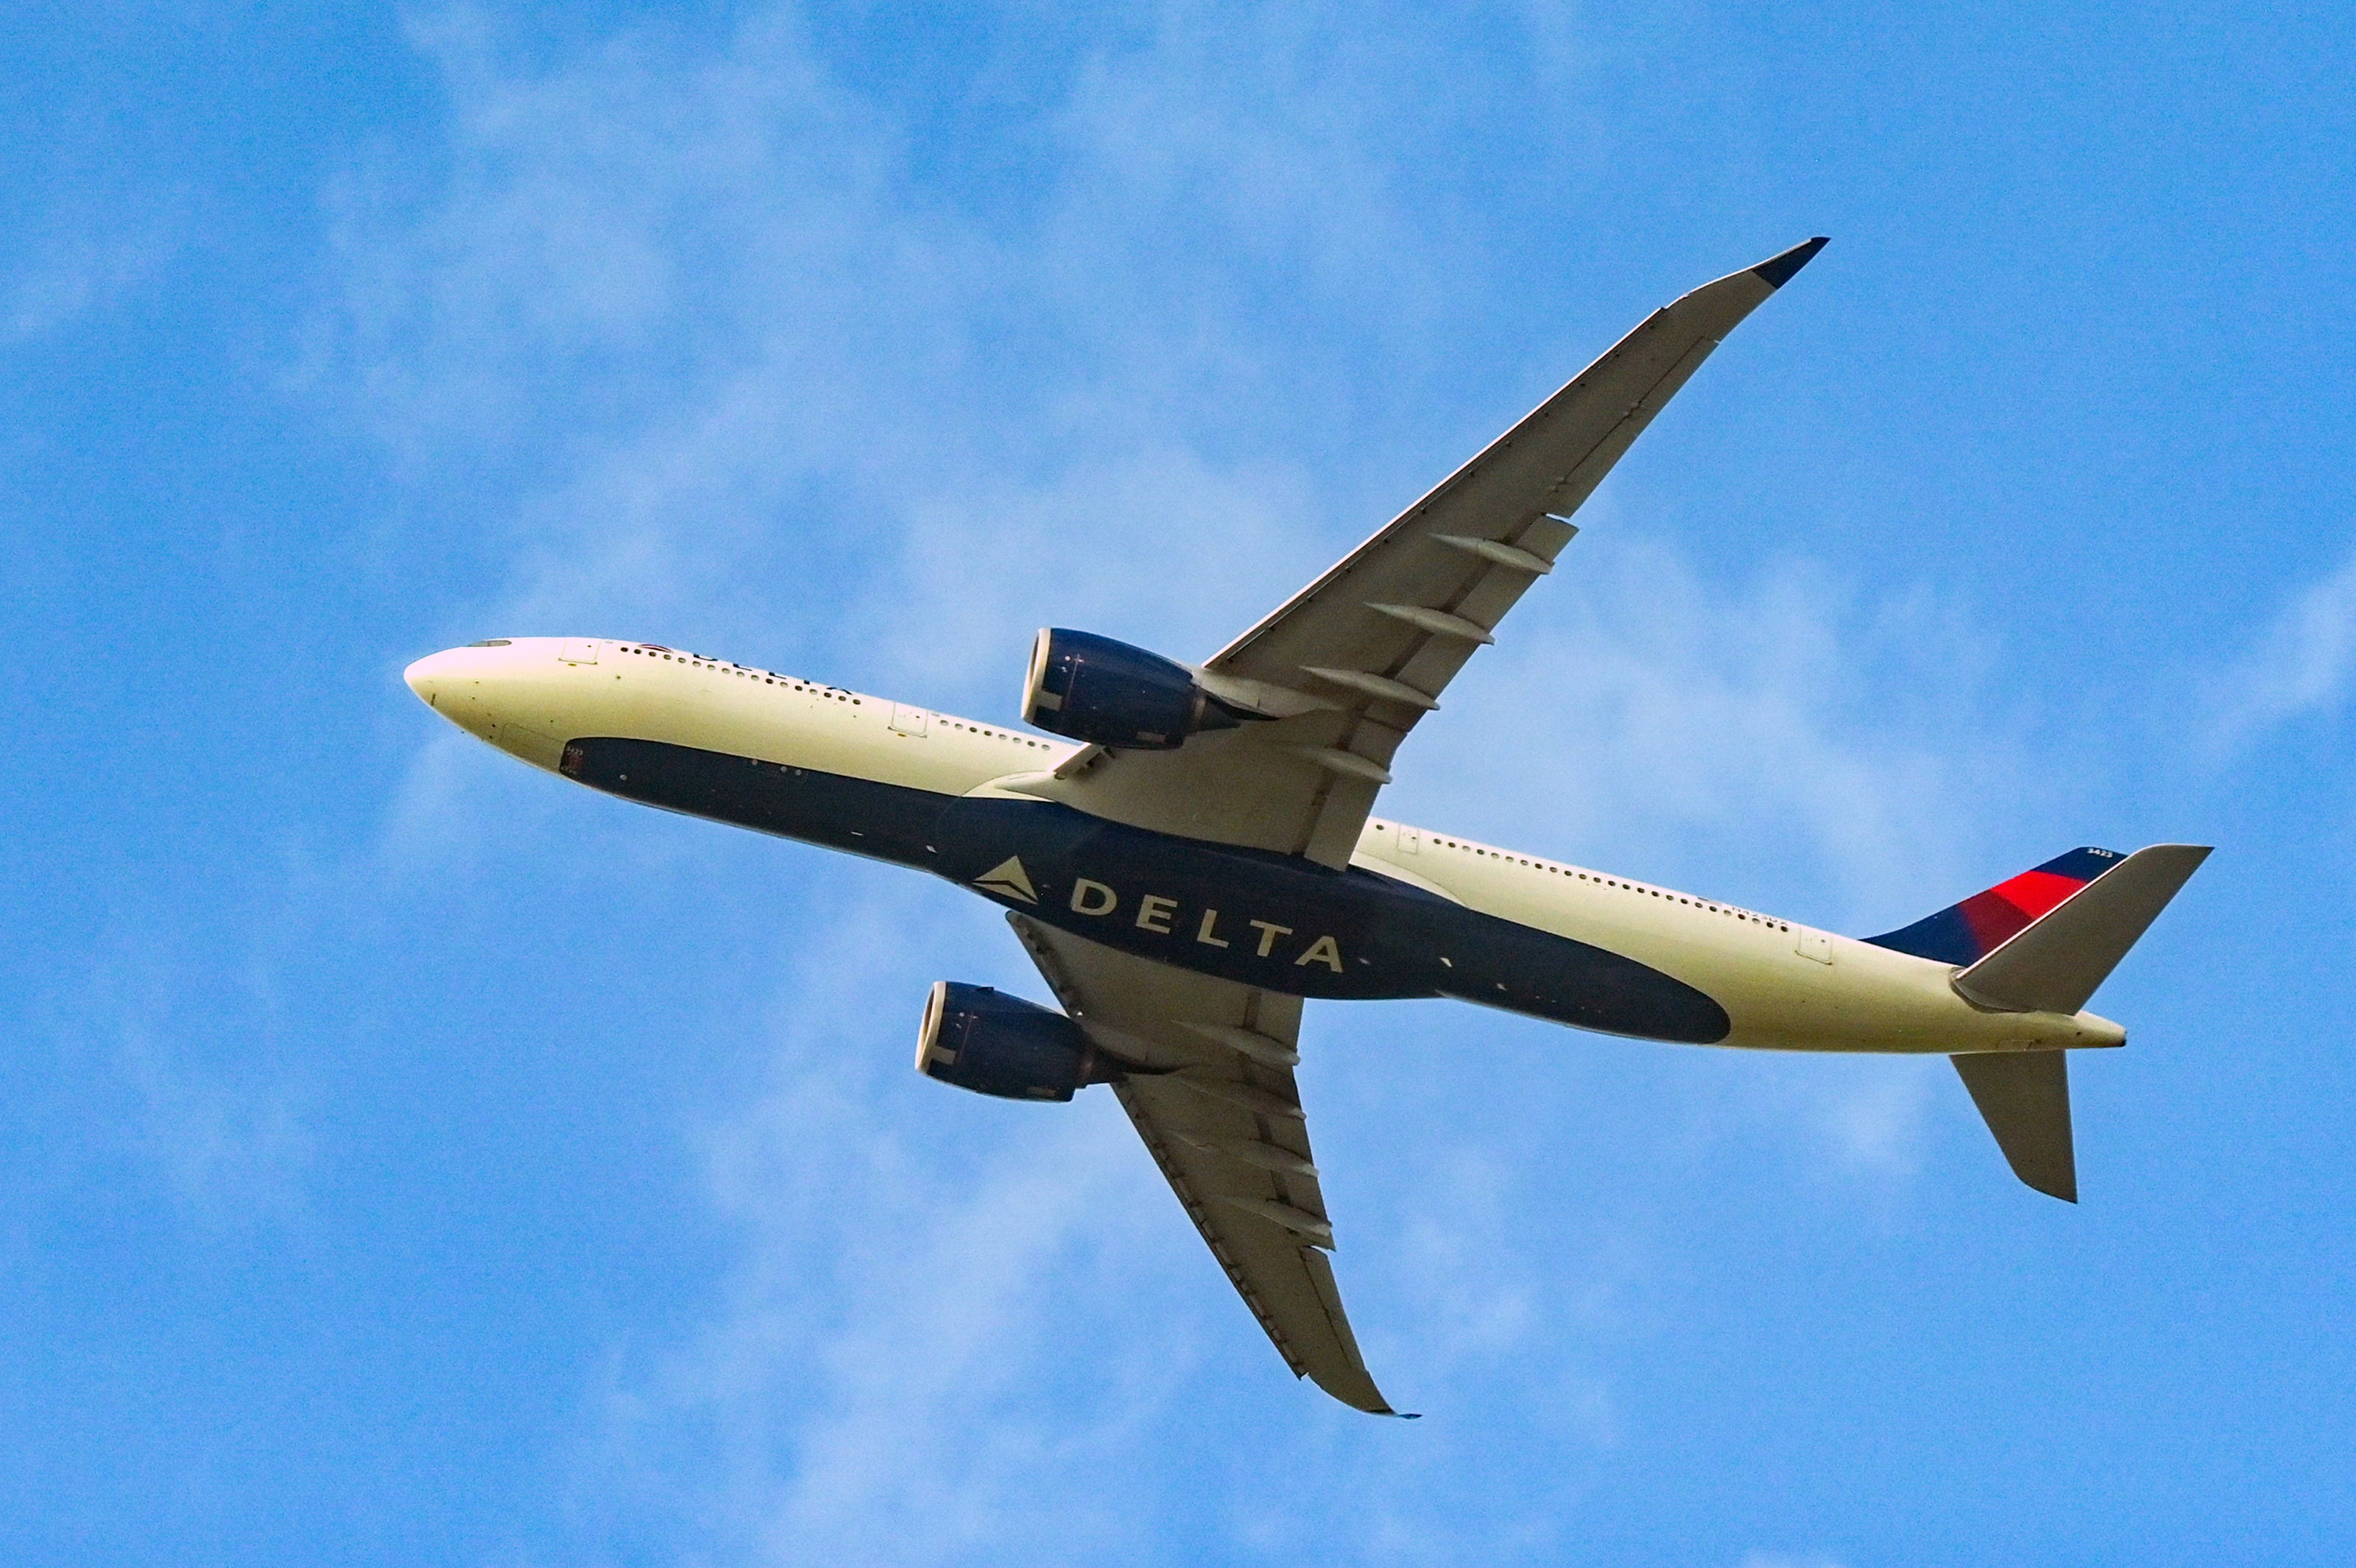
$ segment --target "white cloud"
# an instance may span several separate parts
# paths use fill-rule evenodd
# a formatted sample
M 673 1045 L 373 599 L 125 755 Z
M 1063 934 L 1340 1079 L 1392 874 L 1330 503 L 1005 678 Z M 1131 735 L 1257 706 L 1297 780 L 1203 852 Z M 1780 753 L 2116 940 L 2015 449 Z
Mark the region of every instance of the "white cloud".
M 1619 857 L 1613 867 L 1742 903 L 1799 897 L 1771 912 L 1850 931 L 1901 911 L 1908 920 L 1962 895 L 1965 851 L 2050 789 L 2017 730 L 1976 684 L 1963 611 L 1922 592 L 1898 603 L 1869 608 L 1852 587 L 1801 560 L 1769 567 L 1747 581 L 1705 571 L 1647 523 L 1647 537 L 1607 498 L 1544 592 L 1567 596 L 1569 614 L 1538 622 L 1475 662 L 1434 747 L 1401 758 L 1402 784 L 1422 796 L 1433 753 L 1451 745 L 1485 758 L 1481 771 L 1448 773 L 1443 794 L 1551 855 Z M 1927 668 L 1916 651 L 1927 643 L 1944 650 L 1939 667 Z
M 840 955 L 900 945 L 914 918 L 906 901 L 884 895 L 845 914 L 837 949 L 812 955 L 786 987 L 769 1093 L 712 1129 L 706 1140 L 713 1200 L 744 1231 L 745 1248 L 713 1318 L 692 1341 L 662 1353 L 655 1368 L 626 1368 L 608 1397 L 605 1440 L 584 1475 L 593 1491 L 621 1477 L 675 1505 L 730 1561 L 1083 1561 L 1126 1532 L 1108 1511 L 1119 1488 L 1109 1460 L 1135 1440 L 1130 1428 L 1170 1400 L 1180 1360 L 1111 1358 L 1110 1301 L 1152 1298 L 1154 1263 L 1105 1219 L 1157 1200 L 1159 1181 L 1107 1095 L 1066 1107 L 976 1107 L 847 1042 L 873 1033 L 875 968 L 841 961 Z M 1092 1476 L 1050 1519 L 1034 1507 L 1042 1474 Z M 1069 1382 L 1087 1391 L 1067 1408 L 1041 1407 L 1031 1391 Z M 920 1095 L 937 1133 L 906 1119 L 901 1100 Z M 969 1129 L 944 1143 L 938 1127 Z
M 1076 623 L 1194 656 L 1242 629 L 1369 529 L 1367 459 L 1288 450 L 1349 410 L 1348 380 L 1389 375 L 1474 258 L 1465 227 L 1401 194 L 1418 112 L 1330 69 L 1365 49 L 1268 9 L 1240 35 L 1187 11 L 1163 16 L 1137 47 L 1091 53 L 1042 119 L 1056 166 L 1034 211 L 963 212 L 913 171 L 890 113 L 841 87 L 786 11 L 710 49 L 644 32 L 530 73 L 507 67 L 463 13 L 422 33 L 454 95 L 450 176 L 418 200 L 353 182 L 342 195 L 341 303 L 311 373 L 343 387 L 418 475 L 450 474 L 501 534 L 481 611 L 514 632 L 614 630 L 726 651 L 835 679 L 904 679 L 917 699 L 1006 712 L 1032 626 Z M 900 1065 L 847 1067 L 841 1040 L 872 1036 L 882 1006 L 915 1015 L 919 951 L 937 974 L 1020 959 L 926 923 L 912 896 L 843 916 L 787 989 L 769 1093 L 707 1128 L 713 1202 L 743 1229 L 742 1259 L 700 1330 L 654 1352 L 617 1352 L 581 1489 L 610 1528 L 674 1520 L 720 1561 L 1085 1561 L 1143 1552 L 1157 1458 L 1208 1400 L 1203 1363 L 1274 1365 L 1103 1095 L 1052 1121 L 958 1116 Z M 1910 633 L 1963 619 L 1929 597 L 1879 618 L 1804 563 L 1731 583 L 1667 545 L 1603 544 L 1590 535 L 1518 625 L 1407 756 L 1399 803 L 1498 823 L 1558 852 L 1650 860 L 1654 875 L 1730 866 L 1723 897 L 1802 889 L 1828 910 L 1955 895 L 1948 872 L 2014 779 L 2010 748 L 1971 688 L 1909 664 Z M 1621 1418 L 1609 1374 L 1555 1326 L 1612 1323 L 1647 1268 L 1640 1246 L 1566 1264 L 1528 1252 L 1543 1179 L 1437 1126 L 1401 1132 L 1370 1182 L 1396 1219 L 1350 1221 L 1354 1259 L 1385 1255 L 1411 1331 L 1362 1298 L 1359 1328 L 1430 1393 L 1511 1386 L 1503 1406 L 1567 1456 L 1561 1495 L 1418 1492 L 1413 1479 L 1477 1439 L 1436 1419 L 1413 1441 L 1301 1394 L 1248 1417 L 1272 1445 L 1313 1447 L 1346 1495 L 1303 1506 L 1275 1477 L 1229 1473 L 1208 1531 L 1278 1552 L 1468 1560 L 1546 1554 L 1581 1455 L 1615 1442 Z M 1838 1169 L 1902 1179 L 1919 1132 L 1912 1089 L 1814 1081 L 1774 1102 Z M 465 775 L 452 736 L 420 758 L 391 837 L 424 842 Z M 1370 80 L 1440 80 L 1410 25 Z M 1149 1304 L 1155 1356 L 1108 1356 L 1097 1346 L 1136 1328 Z M 1303 339 L 1303 319 L 1353 339 L 1347 354 Z M 1434 1179 L 1402 1199 L 1390 1163 Z M 1450 745 L 1484 765 L 1441 773 Z
M 88 1096 L 122 1149 L 145 1167 L 187 1219 L 208 1228 L 236 1230 L 284 1217 L 301 1207 L 304 1179 L 314 1158 L 313 1088 L 303 1068 L 287 1058 L 273 941 L 304 919 L 305 875 L 288 870 L 263 894 L 279 904 L 255 945 L 206 966 L 174 957 L 175 934 L 147 927 L 122 933 L 91 965 L 79 991 L 41 1030 L 59 1051 L 60 1092 Z
M 909 678 L 970 691 L 978 671 L 1000 676 L 984 689 L 1012 709 L 1032 627 L 1044 624 L 1077 624 L 1194 658 L 1205 657 L 1323 566 L 1306 541 L 1314 510 L 1297 472 L 1275 468 L 1214 467 L 1182 444 L 1090 453 L 1045 485 L 935 498 L 915 507 L 901 548 L 900 569 L 874 586 L 862 616 L 871 624 L 897 622 L 921 630 L 891 654 Z
M 313 1142 L 303 1115 L 303 1097 L 293 1080 L 279 1072 L 226 1066 L 199 1060 L 180 1042 L 168 1041 L 149 1019 L 124 1019 L 120 1035 L 119 1069 L 135 1097 L 134 1145 L 159 1167 L 170 1188 L 192 1213 L 210 1223 L 239 1225 L 284 1211 L 298 1198 L 301 1174 L 310 1158 Z
M 2211 746 L 2219 752 L 2232 751 L 2297 718 L 2337 709 L 2356 676 L 2356 553 L 2345 562 L 2296 596 L 2209 689 Z
M 0 343 L 23 342 L 49 335 L 118 300 L 162 270 L 179 248 L 185 221 L 179 201 L 140 197 L 102 199 L 92 194 L 61 203 L 36 219 L 15 237 L 16 258 L 0 279 Z
M 1858 1081 L 1832 1104 L 1826 1125 L 1837 1155 L 1855 1171 L 1886 1179 L 1912 1176 L 1919 1163 L 1922 1125 L 1936 1082 L 1950 1077 L 1943 1062 L 1917 1058 L 1843 1063 Z

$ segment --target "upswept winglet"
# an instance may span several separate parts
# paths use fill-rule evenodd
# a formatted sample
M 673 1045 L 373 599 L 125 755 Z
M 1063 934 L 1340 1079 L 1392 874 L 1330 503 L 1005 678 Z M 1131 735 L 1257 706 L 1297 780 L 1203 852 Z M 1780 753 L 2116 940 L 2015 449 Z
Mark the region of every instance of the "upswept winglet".
M 1772 289 L 1779 289 L 1810 261 L 1828 242 L 1828 237 L 1815 237 L 1760 264 L 1751 270 Z

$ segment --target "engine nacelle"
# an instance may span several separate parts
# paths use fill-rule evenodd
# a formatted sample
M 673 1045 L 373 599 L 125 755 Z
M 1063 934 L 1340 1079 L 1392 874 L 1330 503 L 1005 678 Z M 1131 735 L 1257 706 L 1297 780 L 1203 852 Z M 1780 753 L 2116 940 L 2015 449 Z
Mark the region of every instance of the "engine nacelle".
M 1238 714 L 1204 690 L 1193 671 L 1175 662 L 1106 637 L 1071 630 L 1041 629 L 1033 650 L 1023 710 L 1026 722 L 1069 738 L 1116 748 L 1175 749 L 1194 732 L 1238 727 Z
M 941 980 L 932 987 L 921 1025 L 916 1064 L 921 1074 L 978 1093 L 1023 1100 L 1070 1101 L 1079 1087 L 1116 1077 L 1115 1065 L 1098 1051 L 1079 1026 L 1065 1014 L 984 987 Z

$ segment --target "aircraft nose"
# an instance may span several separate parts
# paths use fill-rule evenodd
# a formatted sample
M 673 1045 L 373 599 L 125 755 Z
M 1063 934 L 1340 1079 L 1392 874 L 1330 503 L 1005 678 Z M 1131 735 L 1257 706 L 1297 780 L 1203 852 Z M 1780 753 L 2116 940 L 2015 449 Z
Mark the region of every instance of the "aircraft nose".
M 419 699 L 450 717 L 441 707 L 442 702 L 484 686 L 487 680 L 512 672 L 512 664 L 505 656 L 515 646 L 510 639 L 495 639 L 438 652 L 412 663 L 403 672 L 404 681 Z
M 403 673 L 404 682 L 419 699 L 436 708 L 443 683 L 450 673 L 455 655 L 461 650 L 449 650 L 419 659 L 408 666 Z
M 553 640 L 492 638 L 433 654 L 406 667 L 403 681 L 445 721 L 538 765 L 553 767 L 553 760 L 541 756 L 558 720 L 549 683 L 555 677 L 557 644 Z

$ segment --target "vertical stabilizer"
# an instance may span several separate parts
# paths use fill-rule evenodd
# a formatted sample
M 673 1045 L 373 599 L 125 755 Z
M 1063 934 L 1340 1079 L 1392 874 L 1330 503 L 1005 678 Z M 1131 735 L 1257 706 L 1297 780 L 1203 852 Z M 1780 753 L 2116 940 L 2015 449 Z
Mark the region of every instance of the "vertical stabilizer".
M 2073 1203 L 2077 1199 L 2066 1053 L 2061 1051 L 1960 1055 L 1950 1058 L 2015 1174 L 2030 1188 Z
M 1873 944 L 1961 967 L 1974 965 L 2123 862 L 2126 857 L 2114 850 L 2086 846 L 2068 852 L 1901 929 L 1865 939 Z
M 2076 1013 L 2211 851 L 2207 847 L 2161 844 L 2135 852 L 1956 976 L 1952 984 L 1968 1001 L 1997 1010 Z

